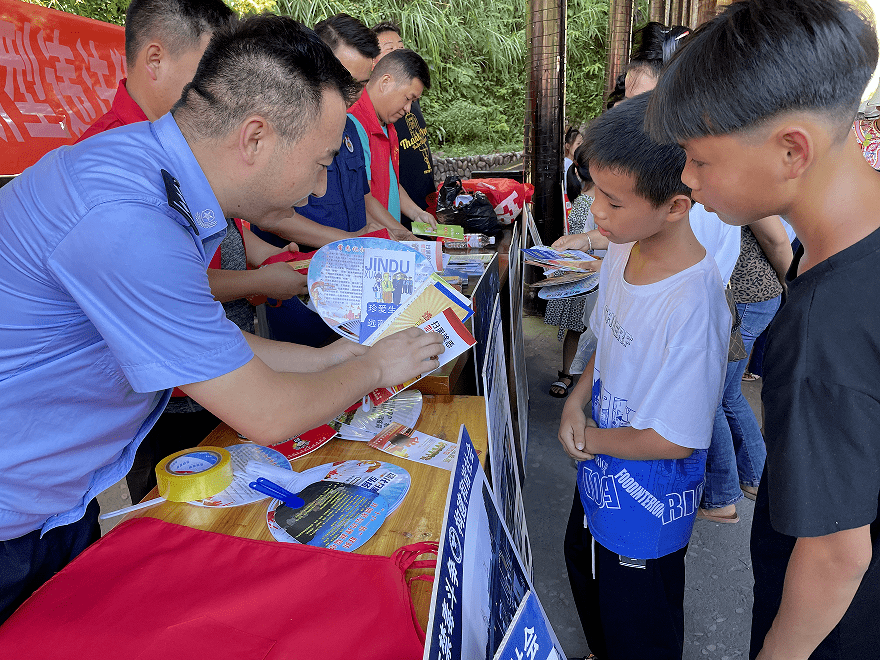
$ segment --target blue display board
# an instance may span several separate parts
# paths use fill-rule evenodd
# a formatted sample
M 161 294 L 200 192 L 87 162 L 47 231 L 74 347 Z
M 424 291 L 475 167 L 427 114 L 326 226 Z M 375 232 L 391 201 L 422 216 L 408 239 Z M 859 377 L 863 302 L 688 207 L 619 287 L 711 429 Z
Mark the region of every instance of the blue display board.
M 523 600 L 493 660 L 565 660 L 565 655 L 558 643 L 544 612 L 535 594 L 530 591 Z
M 493 660 L 528 593 L 534 591 L 519 554 L 511 538 L 466 429 L 462 425 L 459 437 L 457 463 L 450 482 L 433 591 L 424 658 L 432 660 L 456 660 L 460 658 Z M 551 630 L 547 626 L 554 647 L 559 647 Z

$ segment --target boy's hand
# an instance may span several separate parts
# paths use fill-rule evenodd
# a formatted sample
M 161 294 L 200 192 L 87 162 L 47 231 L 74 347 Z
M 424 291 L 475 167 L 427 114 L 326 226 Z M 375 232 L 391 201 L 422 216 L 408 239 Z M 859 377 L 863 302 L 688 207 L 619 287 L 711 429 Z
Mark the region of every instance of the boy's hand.
M 569 234 L 561 237 L 554 242 L 551 247 L 558 250 L 575 250 L 586 251 L 591 248 L 589 241 L 585 234 Z
M 426 332 L 416 326 L 396 333 L 382 339 L 370 348 L 366 356 L 379 370 L 379 387 L 391 387 L 405 383 L 439 366 L 438 356 L 444 352 L 443 340 L 438 333 Z
M 592 418 L 587 418 L 581 406 L 570 399 L 564 407 L 558 433 L 559 440 L 565 452 L 571 457 L 578 461 L 592 460 L 594 455 L 585 451 L 585 434 L 587 426 L 597 427 Z

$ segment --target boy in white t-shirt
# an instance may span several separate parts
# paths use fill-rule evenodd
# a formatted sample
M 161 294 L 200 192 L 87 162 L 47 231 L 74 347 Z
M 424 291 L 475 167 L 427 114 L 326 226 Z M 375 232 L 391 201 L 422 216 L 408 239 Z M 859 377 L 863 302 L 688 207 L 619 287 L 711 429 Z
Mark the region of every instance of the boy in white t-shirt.
M 576 604 L 590 648 L 600 659 L 681 659 L 683 638 L 684 559 L 702 489 L 706 455 L 725 374 L 731 319 L 715 261 L 696 239 L 689 223 L 690 191 L 680 180 L 686 157 L 679 146 L 653 143 L 642 130 L 649 92 L 619 104 L 594 121 L 585 142 L 597 191 L 593 211 L 598 229 L 611 243 L 601 271 L 598 298 L 589 324 L 599 342 L 585 372 L 593 379 L 582 378 L 570 395 L 562 416 L 558 437 L 566 452 L 578 461 L 578 486 L 565 540 L 566 562 Z M 591 402 L 592 420 L 583 412 Z

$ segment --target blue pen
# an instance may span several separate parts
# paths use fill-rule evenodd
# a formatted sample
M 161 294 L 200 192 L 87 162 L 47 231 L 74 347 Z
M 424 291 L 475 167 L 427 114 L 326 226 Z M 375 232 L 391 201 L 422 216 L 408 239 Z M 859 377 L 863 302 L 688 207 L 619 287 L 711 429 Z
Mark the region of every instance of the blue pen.
M 277 484 L 263 477 L 259 477 L 256 481 L 250 483 L 249 487 L 254 490 L 278 499 L 291 508 L 301 508 L 304 504 L 304 500 L 297 495 L 291 492 Z

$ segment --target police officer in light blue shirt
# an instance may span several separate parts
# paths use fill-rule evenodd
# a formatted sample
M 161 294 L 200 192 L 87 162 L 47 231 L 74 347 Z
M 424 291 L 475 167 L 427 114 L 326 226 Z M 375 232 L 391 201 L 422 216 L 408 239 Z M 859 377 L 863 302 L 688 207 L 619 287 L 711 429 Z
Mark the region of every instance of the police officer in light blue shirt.
M 0 437 L 0 621 L 95 538 L 95 496 L 127 473 L 138 445 L 168 401 L 169 391 L 176 385 L 237 430 L 261 445 L 274 443 L 318 425 L 376 387 L 395 385 L 437 366 L 440 341 L 416 329 L 399 333 L 369 349 L 345 341 L 320 350 L 245 336 L 227 319 L 207 286 L 206 266 L 225 233 L 225 217 L 236 216 L 269 228 L 289 214 L 291 207 L 311 193 L 323 193 L 326 169 L 340 144 L 347 103 L 356 90 L 349 75 L 315 34 L 287 17 L 255 16 L 213 38 L 195 76 L 171 114 L 157 120 L 119 128 L 51 153 L 0 191 L 0 402 L 3 422 Z

